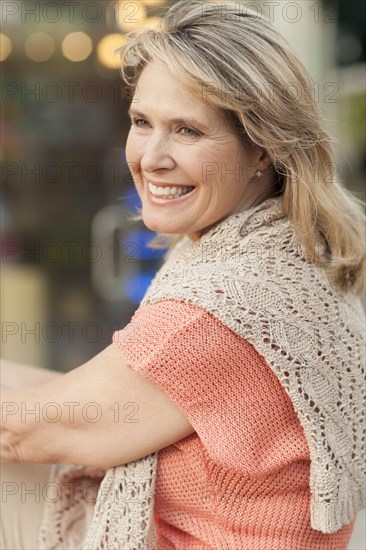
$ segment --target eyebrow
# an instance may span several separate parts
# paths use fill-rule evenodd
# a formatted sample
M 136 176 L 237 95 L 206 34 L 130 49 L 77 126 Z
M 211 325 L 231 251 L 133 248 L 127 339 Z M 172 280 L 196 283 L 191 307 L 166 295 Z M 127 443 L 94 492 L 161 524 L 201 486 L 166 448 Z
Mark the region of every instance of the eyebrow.
M 172 123 L 191 125 L 201 127 L 203 130 L 208 131 L 210 130 L 208 126 L 199 121 L 194 119 L 180 118 L 174 118 L 169 120 Z M 136 115 L 145 118 L 149 118 L 145 114 L 130 107 L 127 112 L 129 116 Z

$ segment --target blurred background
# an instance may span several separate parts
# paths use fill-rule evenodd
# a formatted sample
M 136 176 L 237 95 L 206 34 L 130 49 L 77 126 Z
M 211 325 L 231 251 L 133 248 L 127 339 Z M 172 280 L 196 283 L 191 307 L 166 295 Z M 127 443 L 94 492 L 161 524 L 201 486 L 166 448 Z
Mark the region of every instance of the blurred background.
M 127 221 L 127 212 L 140 205 L 125 158 L 125 144 L 130 125 L 126 111 L 129 105 L 122 93 L 118 56 L 113 56 L 113 50 L 124 42 L 126 33 L 137 28 L 153 26 L 172 2 L 159 0 L 60 2 L 3 1 L 1 5 L 0 66 L 2 81 L 1 94 L 1 151 L 2 173 L 1 193 L 2 297 L 2 357 L 65 372 L 83 363 L 110 343 L 112 334 L 130 320 L 154 274 L 161 264 L 163 251 L 147 249 L 146 243 L 155 235 L 141 223 Z M 364 91 L 365 85 L 365 3 L 359 0 L 311 1 L 298 2 L 248 2 L 244 4 L 260 10 L 278 25 L 312 74 L 314 94 L 339 145 L 337 167 L 346 185 L 365 200 L 363 183 L 366 167 Z
M 65 372 L 82 364 L 110 344 L 113 332 L 124 327 L 129 322 L 154 274 L 160 266 L 164 251 L 150 250 L 145 245 L 155 235 L 141 223 L 127 221 L 127 212 L 140 205 L 125 159 L 125 144 L 130 125 L 126 111 L 129 106 L 121 91 L 118 57 L 112 51 L 124 42 L 126 33 L 137 28 L 156 25 L 159 18 L 173 2 L 159 0 L 56 2 L 3 0 L 1 8 L 0 59 L 1 81 L 1 238 L 2 258 L 1 291 L 2 357 L 12 360 Z M 365 62 L 366 12 L 364 0 L 257 1 L 245 3 L 260 10 L 277 25 L 290 42 L 312 75 L 314 95 L 327 119 L 330 131 L 338 143 L 337 168 L 346 186 L 365 201 Z M 349 548 L 365 548 L 361 522 Z

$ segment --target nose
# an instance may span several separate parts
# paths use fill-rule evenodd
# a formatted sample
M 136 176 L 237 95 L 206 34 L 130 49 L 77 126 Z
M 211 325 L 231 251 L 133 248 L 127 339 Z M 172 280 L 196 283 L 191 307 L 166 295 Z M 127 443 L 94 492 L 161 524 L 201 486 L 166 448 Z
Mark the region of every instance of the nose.
M 140 164 L 143 171 L 147 173 L 156 171 L 160 169 L 171 169 L 175 166 L 175 162 L 172 156 L 172 143 L 171 136 L 161 132 L 154 131 L 142 146 L 142 151 Z

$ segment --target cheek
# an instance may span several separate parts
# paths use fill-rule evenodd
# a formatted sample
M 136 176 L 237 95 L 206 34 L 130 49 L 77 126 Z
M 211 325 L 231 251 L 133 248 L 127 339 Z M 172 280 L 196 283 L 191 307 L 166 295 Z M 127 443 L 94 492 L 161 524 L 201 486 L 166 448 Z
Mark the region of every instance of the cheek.
M 132 177 L 135 181 L 135 184 L 139 180 L 140 162 L 139 152 L 138 154 L 139 148 L 135 144 L 135 139 L 129 134 L 126 142 L 125 149 L 125 153 L 126 161 Z
M 186 170 L 192 179 L 200 183 L 204 187 L 209 187 L 215 184 L 218 176 L 219 164 L 217 161 L 217 155 L 209 149 L 202 148 L 190 149 L 188 148 L 180 157 L 181 164 Z
M 126 142 L 125 151 L 126 159 L 128 163 L 132 163 L 135 164 L 139 162 L 140 160 L 140 156 L 139 151 L 141 151 L 141 147 L 137 147 L 137 141 L 133 135 L 131 131 L 128 135 Z

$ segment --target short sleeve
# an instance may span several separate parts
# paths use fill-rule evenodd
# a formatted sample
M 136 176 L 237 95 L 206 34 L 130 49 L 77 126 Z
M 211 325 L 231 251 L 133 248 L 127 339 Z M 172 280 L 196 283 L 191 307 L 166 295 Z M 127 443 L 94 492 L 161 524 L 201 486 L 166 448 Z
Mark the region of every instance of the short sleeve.
M 254 471 L 258 474 L 272 468 L 275 454 L 281 461 L 286 459 L 286 447 L 307 457 L 307 448 L 299 434 L 299 424 L 290 399 L 277 378 L 253 346 L 204 309 L 193 304 L 172 299 L 167 299 L 139 307 L 125 328 L 113 334 L 113 342 L 121 352 L 128 365 L 162 390 L 186 417 L 193 427 L 212 459 L 224 466 L 248 473 Z

